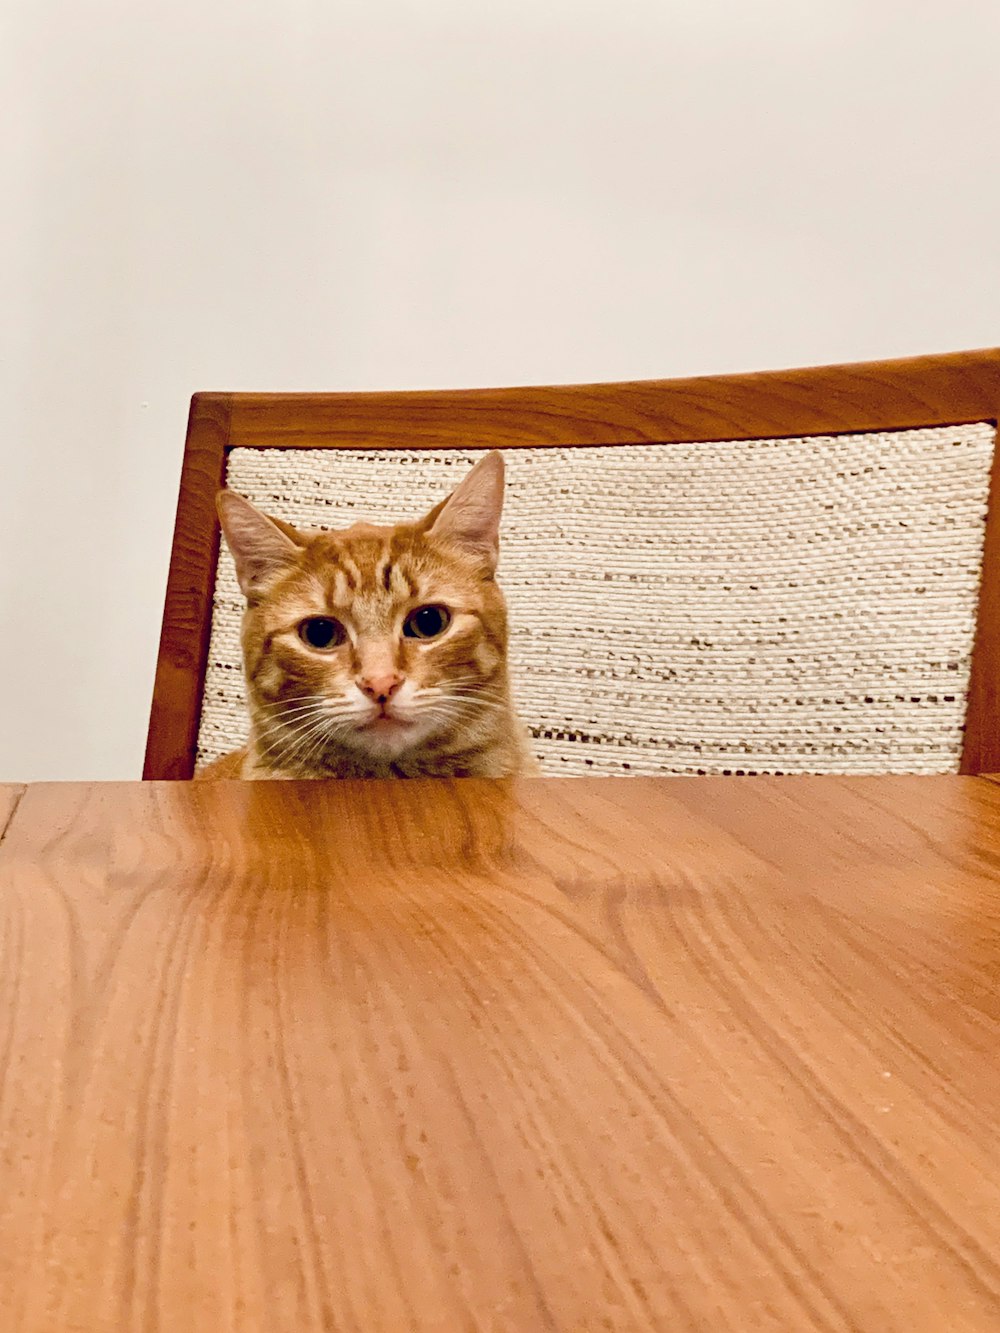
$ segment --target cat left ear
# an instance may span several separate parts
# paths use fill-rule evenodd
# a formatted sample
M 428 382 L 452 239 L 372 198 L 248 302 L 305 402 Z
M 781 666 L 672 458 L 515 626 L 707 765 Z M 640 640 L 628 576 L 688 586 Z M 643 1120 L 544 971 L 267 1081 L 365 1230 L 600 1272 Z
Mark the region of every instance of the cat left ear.
M 273 520 L 256 509 L 251 502 L 237 492 L 227 489 L 219 492 L 216 503 L 222 529 L 234 559 L 238 581 L 243 592 L 248 597 L 257 592 L 277 574 L 295 565 L 302 541 L 295 529 L 279 520 Z
M 428 535 L 442 538 L 486 559 L 491 569 L 495 569 L 499 552 L 499 528 L 504 496 L 504 461 L 499 451 L 492 451 L 479 461 L 446 501 L 430 512 Z

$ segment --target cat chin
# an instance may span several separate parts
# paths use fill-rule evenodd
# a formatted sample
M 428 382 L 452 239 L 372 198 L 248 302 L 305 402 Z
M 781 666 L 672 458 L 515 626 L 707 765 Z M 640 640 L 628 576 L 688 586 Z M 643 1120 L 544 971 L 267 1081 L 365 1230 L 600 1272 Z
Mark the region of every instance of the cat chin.
M 433 729 L 418 721 L 403 721 L 380 718 L 375 724 L 361 727 L 350 736 L 349 743 L 356 750 L 373 758 L 382 759 L 394 759 L 426 742 Z

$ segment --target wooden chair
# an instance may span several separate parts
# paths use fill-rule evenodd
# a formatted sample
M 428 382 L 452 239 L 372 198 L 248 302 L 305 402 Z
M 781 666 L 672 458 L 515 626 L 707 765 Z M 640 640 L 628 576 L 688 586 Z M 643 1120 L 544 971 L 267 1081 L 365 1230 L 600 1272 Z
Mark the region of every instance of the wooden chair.
M 1000 409 L 1000 349 L 896 361 L 684 380 L 472 391 L 353 394 L 200 393 L 192 399 L 144 771 L 150 779 L 189 779 L 197 762 L 240 741 L 242 685 L 237 646 L 239 602 L 227 552 L 220 561 L 214 494 L 227 480 L 270 511 L 301 524 L 341 526 L 360 516 L 386 520 L 418 513 L 448 491 L 479 449 L 502 448 L 511 464 L 500 576 L 513 610 L 512 664 L 519 703 L 547 773 L 1000 771 L 997 682 L 1000 659 L 1000 544 L 994 435 Z

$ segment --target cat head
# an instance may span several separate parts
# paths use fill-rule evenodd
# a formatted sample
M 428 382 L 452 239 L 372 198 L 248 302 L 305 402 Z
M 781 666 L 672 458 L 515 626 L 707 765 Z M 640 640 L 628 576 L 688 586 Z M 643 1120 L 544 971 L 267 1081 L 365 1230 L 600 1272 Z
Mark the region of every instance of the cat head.
M 383 528 L 361 523 L 340 531 L 308 532 L 264 515 L 240 494 L 226 489 L 217 496 L 220 521 L 247 604 L 242 635 L 248 693 L 259 749 L 280 767 L 283 760 L 301 768 L 332 746 L 385 762 L 495 717 L 506 699 L 507 610 L 495 579 L 504 477 L 503 457 L 493 451 L 479 462 L 450 496 L 418 521 Z

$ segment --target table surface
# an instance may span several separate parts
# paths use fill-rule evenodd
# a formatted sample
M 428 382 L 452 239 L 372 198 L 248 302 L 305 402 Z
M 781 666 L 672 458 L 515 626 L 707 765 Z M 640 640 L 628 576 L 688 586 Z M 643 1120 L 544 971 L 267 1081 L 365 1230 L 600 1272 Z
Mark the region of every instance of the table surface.
M 0 789 L 0 1304 L 3 1333 L 379 1330 L 858 1330 L 945 1333 L 1000 1329 L 1000 991 L 1000 785 L 989 779 L 949 778 L 627 779 L 365 783 L 59 784 Z

